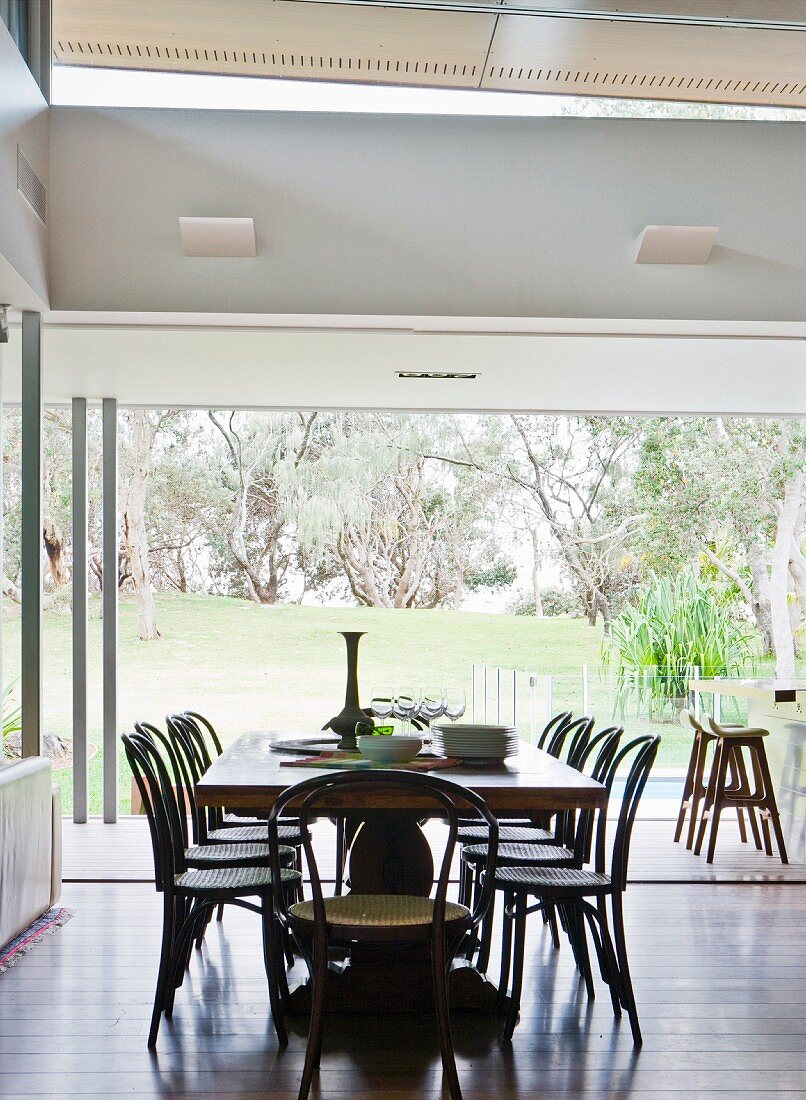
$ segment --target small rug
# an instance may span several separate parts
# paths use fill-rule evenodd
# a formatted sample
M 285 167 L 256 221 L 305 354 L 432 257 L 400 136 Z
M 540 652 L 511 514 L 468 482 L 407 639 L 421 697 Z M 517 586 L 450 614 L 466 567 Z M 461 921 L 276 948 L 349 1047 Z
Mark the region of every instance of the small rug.
M 53 933 L 73 917 L 75 911 L 62 907 L 53 907 L 36 920 L 0 950 L 0 973 L 7 971 L 12 967 L 26 954 L 30 951 L 43 939 Z

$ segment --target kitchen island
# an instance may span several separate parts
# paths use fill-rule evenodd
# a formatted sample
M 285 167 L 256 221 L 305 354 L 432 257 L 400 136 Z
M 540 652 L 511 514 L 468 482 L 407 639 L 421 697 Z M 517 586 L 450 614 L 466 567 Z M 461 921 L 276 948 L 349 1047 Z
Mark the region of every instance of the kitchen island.
M 724 696 L 748 699 L 748 726 L 769 729 L 770 736 L 765 741 L 766 750 L 790 861 L 806 863 L 806 680 L 721 679 L 695 680 L 690 681 L 690 689 L 703 695 Z M 709 700 L 703 699 L 703 708 L 710 713 L 713 709 Z

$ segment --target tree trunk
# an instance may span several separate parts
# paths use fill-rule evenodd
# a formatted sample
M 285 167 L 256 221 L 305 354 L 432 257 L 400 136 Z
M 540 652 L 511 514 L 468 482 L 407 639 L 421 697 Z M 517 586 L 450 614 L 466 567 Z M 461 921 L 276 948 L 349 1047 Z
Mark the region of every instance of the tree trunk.
M 146 491 L 155 432 L 142 409 L 132 412 L 133 442 L 134 448 L 132 473 L 123 514 L 124 534 L 131 575 L 138 603 L 138 625 L 140 640 L 154 640 L 160 637 L 156 621 L 156 610 L 151 581 L 145 513 Z
M 531 575 L 534 605 L 535 608 L 534 613 L 536 617 L 543 617 L 544 613 L 542 601 L 541 585 L 540 580 L 540 572 L 541 556 L 537 530 L 531 527 L 530 532 L 532 547 L 532 568 Z
M 790 555 L 800 509 L 803 486 L 803 473 L 799 471 L 786 484 L 783 498 L 779 508 L 770 582 L 772 631 L 776 661 L 776 676 L 781 679 L 793 679 L 795 671 L 795 653 L 792 627 L 788 604 Z
M 52 581 L 55 588 L 59 588 L 66 584 L 69 578 L 68 571 L 64 561 L 64 549 L 62 533 L 52 520 L 46 520 L 43 527 L 43 540 L 47 556 Z
M 765 552 L 762 544 L 758 544 L 748 549 L 748 562 L 750 567 L 753 583 L 752 596 L 750 605 L 757 628 L 762 636 L 765 655 L 774 652 L 774 642 L 772 622 L 770 580 L 768 572 Z

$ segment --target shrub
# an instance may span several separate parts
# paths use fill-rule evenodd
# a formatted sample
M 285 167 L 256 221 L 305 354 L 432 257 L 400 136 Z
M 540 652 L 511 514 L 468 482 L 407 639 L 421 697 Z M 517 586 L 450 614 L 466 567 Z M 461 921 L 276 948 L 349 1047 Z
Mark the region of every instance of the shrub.
M 617 711 L 623 716 L 630 696 L 635 698 L 640 709 L 648 709 L 650 719 L 659 710 L 676 710 L 686 703 L 691 672 L 696 667 L 702 677 L 734 676 L 747 671 L 757 652 L 755 635 L 747 623 L 738 617 L 734 602 L 725 599 L 721 588 L 711 581 L 702 579 L 690 568 L 673 577 L 653 575 L 650 583 L 637 590 L 634 603 L 627 606 L 613 621 L 603 645 L 603 664 L 615 667 L 617 679 Z

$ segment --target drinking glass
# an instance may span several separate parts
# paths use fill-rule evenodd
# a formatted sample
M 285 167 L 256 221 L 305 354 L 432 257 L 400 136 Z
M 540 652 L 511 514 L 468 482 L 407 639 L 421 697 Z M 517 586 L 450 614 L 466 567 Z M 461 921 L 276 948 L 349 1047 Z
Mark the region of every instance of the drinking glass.
M 411 720 L 416 714 L 419 708 L 420 700 L 419 692 L 415 689 L 407 687 L 402 687 L 397 690 L 394 700 L 392 714 L 405 722 L 404 733 L 409 734 Z
M 466 708 L 466 694 L 463 688 L 449 687 L 445 689 L 445 703 L 444 712 L 451 722 L 455 722 L 456 720 L 464 715 Z
M 419 713 L 430 725 L 435 720 L 445 713 L 445 709 L 446 701 L 444 688 L 429 687 L 423 690 Z
M 373 690 L 370 705 L 374 715 L 381 720 L 389 718 L 393 714 L 394 692 L 389 688 L 382 688 Z

